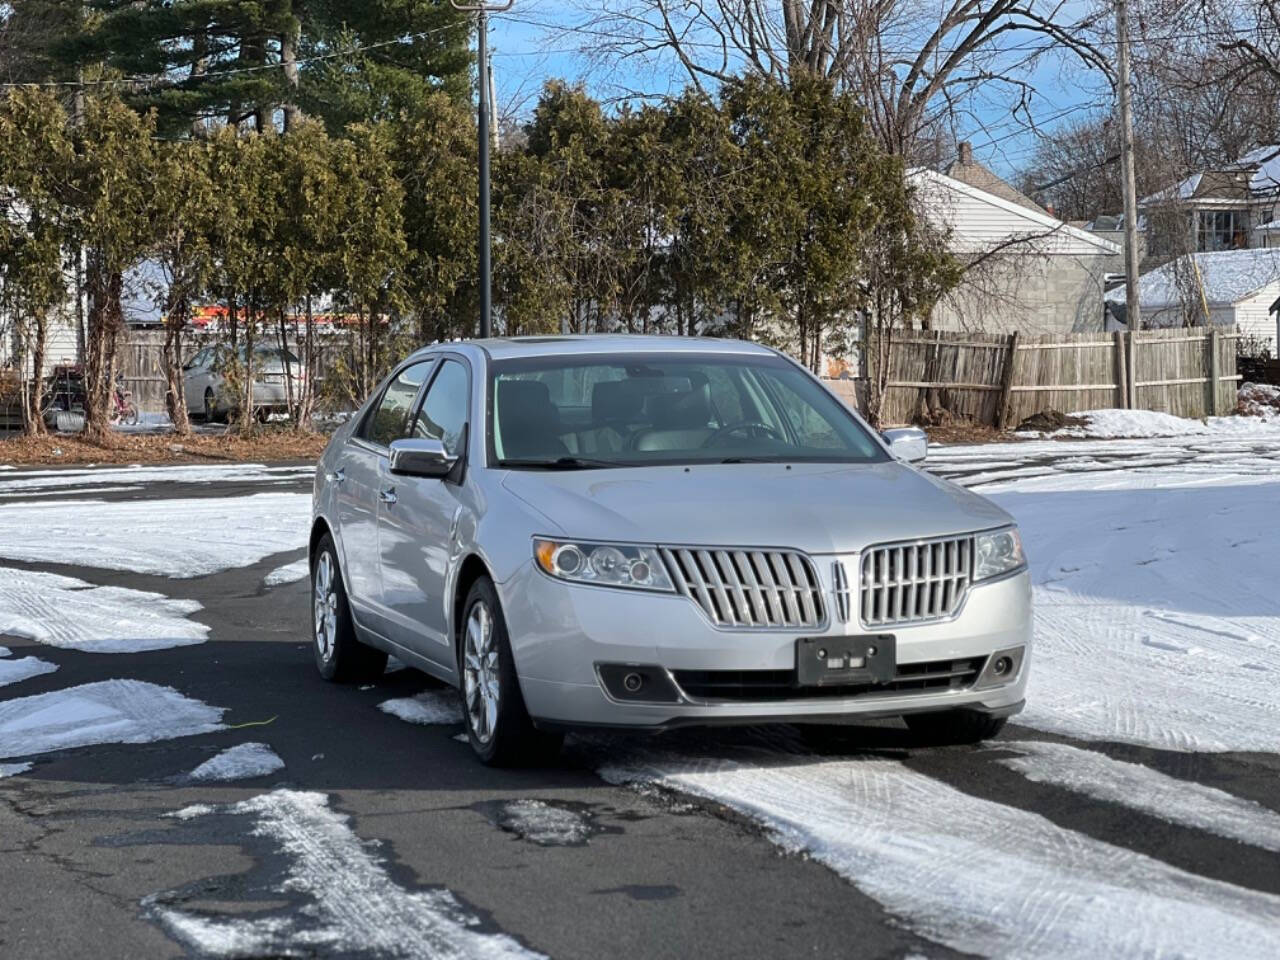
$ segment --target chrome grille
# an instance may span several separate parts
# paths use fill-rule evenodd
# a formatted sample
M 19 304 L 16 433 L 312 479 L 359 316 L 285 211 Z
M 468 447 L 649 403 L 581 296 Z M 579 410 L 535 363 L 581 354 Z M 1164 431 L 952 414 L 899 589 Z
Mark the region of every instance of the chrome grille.
M 962 606 L 970 582 L 973 551 L 973 537 L 968 536 L 871 547 L 863 553 L 861 568 L 861 620 L 866 627 L 924 622 L 951 617 Z
M 824 612 L 821 588 L 811 563 L 802 553 L 791 551 L 663 547 L 661 552 L 680 591 L 696 602 L 713 622 L 718 626 L 757 628 L 790 627 L 812 628 L 824 623 Z

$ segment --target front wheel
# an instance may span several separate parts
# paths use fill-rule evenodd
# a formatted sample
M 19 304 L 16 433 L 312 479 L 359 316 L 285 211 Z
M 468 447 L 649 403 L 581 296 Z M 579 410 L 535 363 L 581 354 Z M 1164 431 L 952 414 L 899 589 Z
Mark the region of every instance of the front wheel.
M 994 737 L 1005 727 L 1006 719 L 971 710 L 950 710 L 948 711 L 905 715 L 903 719 L 916 740 L 923 745 L 948 745 L 975 744 Z
M 465 602 L 459 655 L 464 719 L 470 743 L 480 760 L 488 765 L 503 766 L 534 763 L 547 759 L 558 751 L 564 737 L 535 730 L 525 707 L 513 661 L 507 628 L 494 586 L 488 577 L 480 577 L 472 587 Z
M 358 639 L 349 607 L 332 537 L 326 533 L 315 550 L 311 565 L 312 592 L 313 652 L 317 668 L 324 679 L 340 683 L 372 681 L 384 673 L 388 656 L 386 652 L 361 643 Z

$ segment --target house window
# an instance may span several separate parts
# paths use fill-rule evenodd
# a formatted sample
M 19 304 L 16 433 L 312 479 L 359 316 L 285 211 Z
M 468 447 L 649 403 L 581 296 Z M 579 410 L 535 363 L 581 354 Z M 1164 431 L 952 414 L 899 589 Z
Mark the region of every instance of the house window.
M 1198 251 L 1215 251 L 1246 248 L 1248 244 L 1246 217 L 1246 211 L 1229 210 L 1225 211 L 1201 211 L 1199 217 L 1197 247 Z

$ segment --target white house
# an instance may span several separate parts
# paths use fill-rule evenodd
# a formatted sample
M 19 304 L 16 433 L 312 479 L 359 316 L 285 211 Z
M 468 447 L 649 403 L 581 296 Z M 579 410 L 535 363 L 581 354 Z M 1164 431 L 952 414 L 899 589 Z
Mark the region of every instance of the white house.
M 1121 247 L 1106 239 L 1057 219 L 1029 201 L 1021 203 L 931 170 L 915 169 L 909 175 L 925 213 L 934 225 L 949 231 L 949 252 L 970 266 L 960 284 L 934 309 L 934 328 L 1033 334 L 1102 330 L 1105 275 L 1120 268 Z
M 1139 283 L 1139 299 L 1144 327 L 1182 326 L 1188 314 L 1202 316 L 1207 305 L 1210 319 L 1216 325 L 1237 325 L 1241 334 L 1250 339 L 1245 348 L 1251 354 L 1265 348 L 1277 356 L 1278 322 L 1271 309 L 1280 298 L 1280 249 L 1260 248 L 1199 253 L 1170 262 L 1141 276 Z M 1204 298 L 1197 304 L 1194 294 L 1188 309 L 1184 304 L 1177 279 L 1180 274 L 1191 281 L 1184 288 L 1193 289 L 1198 275 Z M 1125 289 L 1119 288 L 1107 294 L 1107 302 L 1124 304 Z

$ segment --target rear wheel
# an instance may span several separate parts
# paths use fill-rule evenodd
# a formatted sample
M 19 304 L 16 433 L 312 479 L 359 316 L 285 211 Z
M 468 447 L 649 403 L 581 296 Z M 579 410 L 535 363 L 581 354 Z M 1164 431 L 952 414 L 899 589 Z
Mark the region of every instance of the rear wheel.
M 923 745 L 946 745 L 975 744 L 994 737 L 1005 727 L 1006 719 L 971 710 L 952 710 L 940 712 L 904 715 L 903 719 L 914 737 Z
M 225 417 L 225 413 L 221 413 L 218 408 L 215 394 L 211 388 L 207 388 L 204 395 L 203 405 L 204 417 L 206 423 L 214 423 L 221 422 Z
M 386 652 L 361 643 L 357 637 L 346 595 L 333 541 L 329 534 L 325 534 L 316 549 L 311 564 L 312 593 L 313 649 L 316 665 L 322 677 L 333 682 L 368 682 L 384 674 L 388 656 Z
M 507 629 L 495 589 L 488 577 L 481 577 L 473 585 L 465 601 L 459 654 L 464 718 L 469 740 L 478 757 L 487 765 L 502 766 L 530 764 L 549 760 L 559 749 L 564 737 L 539 731 L 534 727 L 525 707 L 513 661 Z

